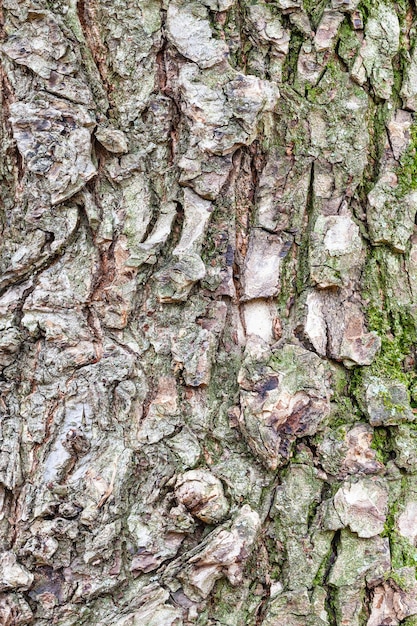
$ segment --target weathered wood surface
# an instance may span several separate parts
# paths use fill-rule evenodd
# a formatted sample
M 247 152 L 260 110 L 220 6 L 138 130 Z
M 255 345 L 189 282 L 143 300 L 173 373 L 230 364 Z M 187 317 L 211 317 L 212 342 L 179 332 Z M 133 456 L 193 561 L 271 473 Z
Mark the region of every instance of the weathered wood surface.
M 235 0 L 2 0 L 2 31 L 0 311 L 0 623 L 4 625 L 196 626 L 375 626 L 417 623 L 417 384 L 415 358 L 417 311 L 417 127 L 413 119 L 417 104 L 417 11 L 412 0 L 239 1 Z

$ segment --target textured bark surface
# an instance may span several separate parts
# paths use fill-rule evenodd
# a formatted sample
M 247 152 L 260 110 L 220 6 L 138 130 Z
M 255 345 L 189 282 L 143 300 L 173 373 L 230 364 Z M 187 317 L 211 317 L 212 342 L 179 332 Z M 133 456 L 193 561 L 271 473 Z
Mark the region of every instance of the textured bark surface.
M 3 0 L 1 27 L 1 100 L 0 385 L 0 623 L 4 625 L 196 626 L 340 626 L 417 624 L 417 383 L 415 359 L 417 312 L 417 127 L 413 119 L 417 104 L 417 12 L 412 0 L 274 0 L 42 0 Z

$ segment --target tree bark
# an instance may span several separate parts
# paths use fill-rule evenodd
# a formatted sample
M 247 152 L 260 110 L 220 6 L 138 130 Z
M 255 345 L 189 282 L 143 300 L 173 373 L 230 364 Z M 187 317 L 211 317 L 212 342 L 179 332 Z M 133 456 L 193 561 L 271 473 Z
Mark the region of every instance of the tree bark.
M 1 26 L 1 164 L 0 389 L 0 624 L 119 626 L 333 626 L 417 624 L 417 384 L 415 360 L 417 309 L 417 127 L 413 119 L 417 104 L 416 8 L 412 0 L 321 0 L 317 1 L 158 0 L 3 0 Z

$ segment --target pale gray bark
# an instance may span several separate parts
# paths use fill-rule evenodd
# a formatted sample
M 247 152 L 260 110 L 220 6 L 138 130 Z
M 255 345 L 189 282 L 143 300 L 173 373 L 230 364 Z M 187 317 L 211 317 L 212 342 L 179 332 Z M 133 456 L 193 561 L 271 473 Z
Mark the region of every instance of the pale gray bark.
M 417 308 L 417 129 L 413 118 L 417 105 L 416 9 L 412 1 L 338 0 L 306 1 L 158 0 L 3 0 L 1 59 L 1 174 L 0 381 L 0 624 L 119 626 L 296 626 L 417 624 L 417 385 L 415 363 Z

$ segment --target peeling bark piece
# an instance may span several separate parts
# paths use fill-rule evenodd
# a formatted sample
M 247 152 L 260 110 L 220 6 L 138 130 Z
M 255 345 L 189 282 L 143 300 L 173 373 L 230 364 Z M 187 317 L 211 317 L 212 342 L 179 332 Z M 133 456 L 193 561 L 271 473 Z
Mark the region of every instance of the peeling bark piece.
M 106 127 L 100 127 L 96 130 L 95 135 L 98 140 L 109 152 L 116 153 L 128 153 L 128 145 L 127 141 L 126 136 L 123 132 L 119 130 Z
M 54 561 L 52 557 L 55 555 L 59 545 L 58 541 L 54 537 L 37 536 L 29 539 L 23 547 L 20 553 L 25 556 L 30 555 L 35 561 L 36 565 L 53 565 Z
M 283 156 L 272 150 L 270 155 L 261 173 L 257 190 L 256 201 L 257 214 L 256 225 L 269 231 L 277 232 L 291 228 L 301 231 L 302 225 L 301 211 L 306 205 L 311 175 L 311 166 L 309 162 L 301 164 L 290 157 Z
M 336 613 L 346 625 L 353 626 L 362 626 L 364 622 L 363 621 L 364 603 L 363 598 L 358 590 L 358 586 L 352 585 L 347 586 L 343 586 L 334 589 L 332 596 Z
M 290 23 L 294 25 L 304 36 L 310 39 L 314 36 L 311 26 L 310 20 L 307 14 L 304 11 L 288 10 Z M 284 2 L 287 0 L 283 0 Z
M 380 175 L 374 187 L 368 195 L 367 218 L 371 241 L 374 245 L 389 244 L 395 252 L 405 253 L 408 242 L 413 233 L 415 216 L 417 211 L 417 192 L 400 184 L 398 173 L 399 162 L 402 156 L 410 146 L 412 119 L 412 114 L 402 110 L 397 110 L 391 117 L 387 123 L 387 131 L 388 135 L 380 164 Z
M 183 368 L 185 384 L 194 387 L 198 387 L 202 385 L 208 385 L 210 381 L 212 363 L 215 356 L 217 341 L 213 333 L 205 329 L 181 329 L 178 334 L 172 338 L 172 346 L 173 366 L 175 370 Z
M 338 11 L 325 9 L 321 20 L 316 32 L 314 39 L 314 45 L 317 52 L 321 52 L 331 48 L 337 35 L 339 27 L 344 18 L 344 15 Z
M 26 590 L 30 588 L 34 580 L 33 574 L 17 562 L 15 554 L 11 551 L 7 551 L 0 555 L 0 591 L 11 590 Z
M 224 90 L 226 94 L 234 115 L 238 119 L 243 120 L 245 128 L 250 135 L 254 131 L 254 127 L 258 114 L 262 111 L 273 111 L 277 101 L 280 96 L 278 88 L 272 81 L 262 80 L 255 76 L 250 75 L 238 74 L 236 78 L 228 82 Z
M 128 180 L 124 181 L 121 185 L 123 192 L 123 204 L 125 215 L 125 219 L 122 233 L 126 239 L 126 246 L 129 257 L 125 262 L 127 266 L 134 267 L 140 264 L 141 256 L 139 252 L 153 214 L 153 208 L 151 202 L 151 196 L 149 182 L 144 174 L 139 172 L 132 175 Z
M 22 339 L 20 331 L 15 328 L 9 328 L 0 332 L 0 367 L 4 367 L 10 364 L 14 361 L 22 343 Z
M 204 153 L 225 156 L 234 152 L 239 146 L 248 145 L 254 140 L 259 117 L 264 112 L 274 110 L 279 96 L 279 89 L 272 81 L 262 80 L 255 76 L 239 73 L 229 68 L 224 74 L 213 76 L 213 71 L 200 73 L 196 65 L 189 64 L 180 68 L 179 83 L 182 94 L 182 109 L 192 123 L 192 133 L 199 148 Z M 185 158 L 192 158 L 192 153 Z
M 89 105 L 91 109 L 95 107 L 92 93 L 84 77 L 79 73 L 80 61 L 76 55 L 70 42 L 65 36 L 51 12 L 39 10 L 32 10 L 30 19 L 18 30 L 11 35 L 2 47 L 3 52 L 18 64 L 26 66 L 42 79 L 46 88 L 50 92 L 79 103 Z
M 169 266 L 163 269 L 155 275 L 155 279 L 158 283 L 157 288 L 158 298 L 161 303 L 181 302 L 187 300 L 189 294 L 195 283 L 205 277 L 206 273 L 205 265 L 199 256 L 190 254 L 184 254 L 176 261 L 174 260 Z
M 220 192 L 227 180 L 233 167 L 232 157 L 229 154 L 224 157 L 205 155 L 198 153 L 188 153 L 178 162 L 181 169 L 180 183 L 190 187 L 201 197 L 210 200 L 216 200 Z
M 319 355 L 323 356 L 327 355 L 328 336 L 327 335 L 328 330 L 323 299 L 322 295 L 316 291 L 312 291 L 307 295 L 306 302 L 307 309 L 304 326 L 304 331 L 308 339 Z
M 285 463 L 291 455 L 291 446 L 297 436 L 314 435 L 321 421 L 327 416 L 330 408 L 325 364 L 315 354 L 295 345 L 284 345 L 280 350 L 276 351 L 268 361 L 256 363 L 250 355 L 246 358 L 238 378 L 241 388 L 241 414 L 239 420 L 240 428 L 254 454 L 270 469 L 274 470 Z
M 297 74 L 299 82 L 308 82 L 314 85 L 318 80 L 322 72 L 323 64 L 319 61 L 317 52 L 316 51 L 310 42 L 303 44 L 300 51 L 297 62 Z
M 46 239 L 46 233 L 38 228 L 34 230 L 27 232 L 25 237 L 16 241 L 11 249 L 7 249 L 7 243 L 3 248 L 2 260 L 3 271 L 0 280 L 0 286 L 3 288 L 11 283 L 15 282 L 18 278 L 27 274 L 30 269 L 41 266 L 49 256 L 45 249 Z M 74 213 L 70 210 L 66 219 L 67 233 L 62 233 L 63 237 L 59 243 L 63 244 L 69 235 L 74 231 L 77 224 L 78 211 L 76 209 Z M 59 245 L 56 240 L 54 243 L 59 250 Z
M 286 12 L 287 13 L 291 13 L 294 11 L 298 11 L 303 8 L 302 7 L 302 1 L 300 0 L 277 0 L 277 5 L 281 10 Z
M 198 125 L 195 129 L 197 137 L 204 135 L 206 131 L 205 127 L 213 125 L 219 127 L 226 126 L 230 119 L 231 115 L 231 106 L 227 101 L 222 89 L 230 78 L 229 73 L 216 75 L 216 80 L 210 80 L 211 76 L 208 72 L 201 73 L 197 65 L 189 63 L 185 65 L 180 69 L 179 74 L 178 84 L 180 88 L 180 92 L 183 97 L 181 103 L 182 109 L 188 118 Z
M 137 288 L 137 284 L 134 278 L 130 280 L 123 273 L 116 276 L 117 280 L 112 284 L 110 288 L 100 293 L 95 294 L 93 306 L 103 326 L 110 328 L 122 330 L 127 326 L 132 308 Z
M 388 538 L 382 538 L 378 536 L 366 539 L 357 537 L 347 530 L 341 530 L 341 538 L 340 547 L 338 551 L 337 558 L 330 572 L 328 583 L 333 586 L 342 588 L 348 586 L 355 586 L 356 593 L 365 577 L 369 584 L 382 578 L 391 568 L 389 542 Z
M 314 161 L 314 170 L 313 185 L 315 210 L 321 215 L 349 215 L 346 206 L 363 175 L 366 166 L 370 135 L 368 127 L 365 122 L 369 107 L 369 101 L 364 92 L 358 89 L 350 79 L 348 74 L 336 66 L 332 73 L 326 71 L 320 81 L 317 98 L 317 103 L 321 105 L 312 107 L 308 115 L 312 149 L 310 153 L 318 156 Z M 347 121 L 341 124 L 335 121 L 341 117 Z M 334 89 L 334 81 L 337 81 L 338 89 Z
M 18 63 L 26 66 L 43 78 L 48 79 L 53 71 L 57 71 L 62 74 L 70 74 L 75 72 L 74 56 L 68 53 L 67 47 L 68 43 L 51 13 L 39 11 L 31 14 L 32 19 L 22 26 L 22 28 L 11 35 L 2 47 L 3 52 Z
M 310 274 L 313 281 L 321 288 L 347 286 L 353 279 L 358 277 L 364 260 L 364 249 L 358 227 L 350 216 L 319 216 L 315 223 L 311 239 L 312 243 L 309 250 Z
M 403 424 L 393 429 L 392 443 L 396 456 L 395 462 L 398 467 L 403 468 L 410 473 L 415 473 L 417 469 L 417 431 L 408 424 Z
M 300 0 L 277 0 L 277 6 L 282 10 L 286 12 L 291 12 L 296 11 L 298 12 L 302 7 L 302 1 Z
M 22 427 L 21 420 L 12 415 L 9 419 L 3 415 L 0 421 L 0 483 L 10 490 L 13 490 L 21 484 L 23 479 L 22 464 L 22 460 L 20 454 L 20 444 Z
M 141 504 L 137 504 L 139 511 L 131 513 L 127 519 L 127 525 L 131 539 L 134 545 L 134 551 L 129 570 L 137 575 L 155 570 L 166 560 L 175 557 L 186 533 L 194 532 L 194 520 L 183 507 L 172 508 L 167 515 L 155 510 L 144 515 L 141 508 Z
M 180 255 L 194 253 L 199 254 L 201 250 L 202 245 L 210 217 L 214 208 L 211 202 L 200 197 L 190 189 L 184 189 L 184 211 L 185 217 L 181 237 L 179 242 L 173 251 L 173 255 Z
M 408 242 L 412 234 L 417 210 L 417 192 L 413 191 L 403 194 L 398 188 L 398 180 L 396 174 L 387 168 L 382 174 L 375 186 L 368 195 L 367 216 L 371 241 L 376 245 L 387 243 L 396 251 L 404 254 Z
M 343 13 L 330 9 L 325 9 L 312 42 L 307 42 L 302 45 L 298 58 L 297 67 L 298 79 L 303 82 L 305 81 L 315 85 L 319 79 L 326 65 L 327 61 L 326 53 L 334 47 L 336 40 L 339 27 L 344 18 Z
M 343 426 L 336 430 L 332 430 L 325 432 L 322 440 L 317 447 L 317 451 L 321 465 L 326 472 L 332 475 L 336 475 L 340 478 L 344 478 L 348 475 L 367 474 L 376 474 L 381 472 L 384 468 L 383 464 L 376 460 L 376 451 L 371 447 L 373 436 L 373 429 L 369 426 L 364 424 L 360 424 L 348 430 Z
M 74 462 L 74 457 L 77 458 L 73 451 L 68 449 L 64 444 L 67 441 L 65 435 L 67 435 L 69 431 L 69 427 L 80 424 L 82 417 L 78 416 L 78 424 L 77 424 L 76 419 L 71 420 L 72 416 L 66 415 L 64 419 L 64 423 L 62 427 L 62 431 L 61 437 L 57 437 L 50 450 L 45 460 L 43 482 L 46 484 L 54 481 L 59 482 L 64 479 L 67 472 Z M 62 435 L 65 431 L 64 437 Z
M 389 137 L 389 147 L 392 151 L 394 158 L 397 162 L 410 144 L 411 130 L 413 123 L 413 118 L 412 114 L 406 111 L 399 109 L 392 116 L 387 125 L 387 129 Z
M 411 545 L 416 545 L 417 539 L 417 527 L 416 523 L 417 515 L 417 501 L 413 500 L 410 500 L 405 504 L 404 509 L 398 517 L 396 521 L 396 528 L 400 535 L 408 539 Z
M 413 111 L 417 111 L 417 46 L 414 45 L 410 61 L 405 70 L 405 76 L 401 88 L 400 94 L 404 103 L 404 108 Z
M 6 366 L 13 362 L 22 342 L 21 332 L 16 328 L 13 327 L 14 317 L 14 312 L 19 305 L 19 301 L 24 295 L 24 291 L 29 287 L 29 283 L 25 283 L 24 288 L 11 289 L 0 298 L 0 367 Z
M 176 204 L 172 202 L 162 203 L 158 218 L 152 231 L 143 243 L 137 244 L 135 252 L 135 258 L 130 257 L 129 264 L 133 264 L 133 260 L 136 266 L 146 263 L 153 264 L 157 262 L 157 254 L 170 235 L 173 223 L 175 219 L 177 212 Z
M 250 20 L 256 30 L 258 37 L 262 40 L 271 44 L 274 52 L 282 54 L 283 56 L 288 54 L 290 38 L 290 34 L 288 30 L 283 27 L 280 16 L 275 13 L 270 5 L 260 3 L 249 6 L 248 9 Z
M 359 4 L 360 0 L 332 0 L 331 4 L 334 9 L 337 9 L 346 12 L 351 12 L 355 11 L 355 10 Z
M 362 311 L 357 307 L 349 303 L 345 305 L 345 321 L 344 332 L 340 347 L 340 358 L 346 367 L 350 367 L 354 364 L 363 365 L 370 365 L 374 359 L 381 346 L 381 340 L 375 332 L 366 333 L 364 327 L 364 319 Z M 337 323 L 337 319 L 333 319 L 333 324 Z
M 195 435 L 194 435 L 186 429 L 182 429 L 180 433 L 170 438 L 167 442 L 168 447 L 174 452 L 182 464 L 183 468 L 194 467 L 197 463 L 201 454 L 201 449 L 198 440 Z
M 377 96 L 386 100 L 390 98 L 394 81 L 394 75 L 392 61 L 399 48 L 400 27 L 397 14 L 392 6 L 379 2 L 372 10 L 365 27 L 365 39 L 352 71 L 354 78 L 360 77 L 362 63 Z
M 228 513 L 229 507 L 227 500 L 224 495 L 224 491 L 221 481 L 210 472 L 205 470 L 191 470 L 180 475 L 176 480 L 175 495 L 178 501 L 182 504 L 196 517 L 208 524 L 215 524 L 223 520 Z
M 76 206 L 61 206 L 59 212 L 48 210 L 36 221 L 40 228 L 32 231 L 29 224 L 21 224 L 22 231 L 17 238 L 15 230 L 13 242 L 9 233 L 6 229 L 4 235 L 4 245 L 1 257 L 0 288 L 2 289 L 9 284 L 18 282 L 29 273 L 39 269 L 64 248 L 76 231 L 78 226 L 79 212 Z M 53 233 L 53 241 L 48 245 L 46 232 Z
M 175 607 L 168 603 L 169 599 L 169 592 L 161 587 L 158 583 L 154 582 L 141 589 L 139 595 L 135 598 L 136 610 L 125 611 L 125 615 L 120 615 L 120 608 L 116 614 L 101 622 L 106 626 L 130 626 L 142 624 L 148 626 L 182 626 L 182 609 Z
M 399 424 L 405 422 L 415 421 L 417 417 L 411 410 L 408 390 L 405 385 L 399 382 L 385 379 L 374 376 L 366 376 L 363 383 L 364 393 L 361 399 L 365 411 L 369 418 L 369 421 L 372 426 L 390 426 Z
M 150 404 L 146 416 L 140 426 L 138 434 L 138 441 L 153 444 L 174 432 L 177 425 L 178 417 L 178 395 L 176 382 L 175 378 L 168 376 L 161 376 L 158 381 L 158 387 L 156 395 Z
M 381 626 L 381 624 L 395 626 L 403 622 L 404 619 L 410 616 L 417 615 L 417 593 L 416 572 L 414 567 L 404 567 L 394 571 L 391 577 L 385 582 L 375 587 L 372 591 L 372 595 L 371 614 L 367 622 L 367 626 Z
M 293 532 L 289 533 L 285 542 L 286 564 L 286 570 L 283 574 L 282 579 L 287 589 L 294 590 L 304 587 L 311 588 L 315 587 L 314 582 L 322 564 L 331 549 L 331 543 L 334 532 L 328 531 L 317 531 L 313 529 L 307 530 L 305 534 L 301 534 L 301 527 L 296 525 Z
M 228 46 L 222 40 L 214 39 L 212 33 L 209 22 L 207 9 L 197 2 L 177 3 L 170 2 L 167 14 L 167 31 L 168 37 L 182 55 L 198 64 L 202 68 L 209 68 L 225 60 L 228 54 Z
M 69 338 L 73 338 L 76 342 L 91 339 L 91 330 L 87 326 L 85 318 L 76 307 L 84 304 L 90 295 L 93 284 L 92 277 L 97 266 L 98 255 L 93 246 L 89 245 L 81 232 L 78 241 L 67 245 L 66 250 L 59 259 L 38 275 L 36 286 L 26 298 L 23 307 L 24 315 L 33 314 L 43 326 L 49 339 L 62 332 Z M 76 225 L 78 216 L 76 210 L 74 215 L 68 214 L 68 222 L 74 220 L 74 228 Z M 75 261 L 74 257 L 82 254 L 83 260 Z M 44 323 L 44 319 L 48 319 L 48 324 Z
M 276 296 L 279 290 L 280 282 L 280 267 L 283 259 L 286 255 L 292 242 L 284 242 L 280 236 L 271 234 L 260 229 L 253 229 L 250 239 L 244 267 L 242 280 L 243 286 L 242 300 L 244 301 L 259 298 L 266 298 Z
M 370 365 L 374 359 L 381 346 L 381 341 L 377 334 L 373 332 L 359 335 L 353 334 L 350 337 L 348 329 L 347 340 L 342 342 L 340 352 L 341 359 L 347 368 L 352 368 L 355 364 L 364 365 Z
M 121 524 L 120 520 L 105 525 L 94 537 L 88 538 L 86 545 L 86 550 L 83 556 L 84 563 L 96 563 L 111 557 L 117 544 L 117 539 L 120 535 L 121 531 Z
M 373 478 L 368 478 L 353 482 L 346 483 L 338 491 L 334 497 L 333 501 L 333 505 L 337 515 L 343 527 L 349 526 L 350 529 L 360 537 L 366 538 L 373 537 L 379 534 L 383 531 L 388 511 L 388 492 L 386 484 L 379 479 Z
M 147 548 L 143 546 L 140 547 L 137 554 L 133 557 L 130 567 L 130 571 L 137 575 L 140 573 L 146 573 L 156 570 L 165 560 L 175 557 L 184 539 L 185 535 L 178 532 L 171 532 L 158 537 L 156 544 L 152 544 Z M 187 530 L 190 531 L 189 527 Z
M 92 297 L 94 309 L 97 313 L 101 323 L 110 328 L 124 329 L 128 323 L 130 313 L 131 313 L 137 288 L 135 277 L 137 272 L 130 267 L 130 254 L 128 248 L 127 239 L 125 235 L 121 235 L 116 242 L 113 251 L 114 264 L 113 268 L 114 272 L 110 285 L 105 282 L 97 286 Z
M 77 502 L 83 509 L 79 517 L 79 522 L 86 527 L 95 528 L 102 509 L 110 499 L 115 516 L 121 513 L 124 494 L 127 482 L 131 479 L 133 450 L 125 447 L 123 441 L 113 436 L 110 441 L 106 436 L 108 442 L 102 454 L 97 453 L 86 456 L 69 478 L 68 484 L 77 494 Z
M 262 623 L 265 626 L 277 626 L 283 624 L 287 626 L 325 626 L 328 624 L 327 615 L 325 611 L 318 615 L 314 609 L 316 608 L 310 600 L 307 588 L 281 593 L 269 603 L 264 617 Z
M 306 299 L 307 311 L 304 328 L 306 335 L 320 355 L 328 356 L 342 362 L 347 367 L 351 367 L 356 364 L 361 365 L 370 365 L 374 359 L 381 346 L 381 340 L 375 331 L 366 332 L 364 315 L 360 307 L 352 302 L 345 302 L 343 293 L 319 292 L 315 291 L 308 294 Z
M 120 182 L 131 177 L 133 172 L 137 171 L 142 172 L 144 169 L 144 159 L 148 152 L 150 152 L 155 148 L 154 144 L 150 143 L 139 152 L 126 154 L 120 157 L 115 157 L 108 160 L 105 166 L 105 170 L 109 177 L 111 179 L 117 182 Z
M 24 158 L 29 170 L 44 177 L 46 189 L 51 195 L 52 204 L 63 202 L 82 188 L 97 173 L 91 159 L 91 145 L 90 136 L 95 122 L 85 108 L 63 100 L 47 97 L 31 102 L 16 102 L 10 106 L 13 134 L 20 152 Z
M 199 601 L 209 595 L 216 581 L 225 576 L 234 587 L 241 582 L 245 563 L 252 550 L 260 528 L 260 519 L 258 514 L 245 504 L 240 510 L 229 529 L 220 528 L 209 534 L 207 538 L 188 555 L 181 556 L 180 561 L 184 561 L 183 567 L 175 562 L 167 568 L 165 576 L 175 572 L 176 578 L 182 583 L 185 594 L 192 600 Z

